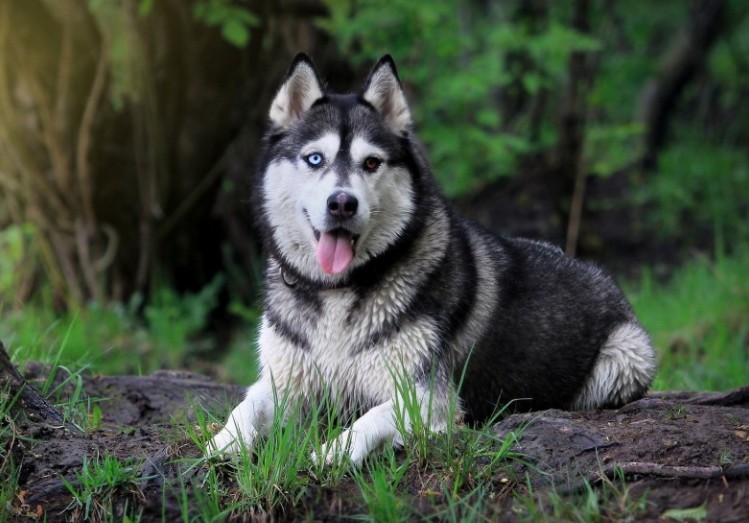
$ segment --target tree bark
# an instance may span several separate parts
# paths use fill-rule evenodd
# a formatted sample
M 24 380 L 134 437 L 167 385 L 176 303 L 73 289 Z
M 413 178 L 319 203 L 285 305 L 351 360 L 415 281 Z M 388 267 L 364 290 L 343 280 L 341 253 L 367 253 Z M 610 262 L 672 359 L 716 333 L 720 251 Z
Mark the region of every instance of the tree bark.
M 4 345 L 0 341 L 0 389 L 5 390 L 9 398 L 13 398 L 12 411 L 24 413 L 31 422 L 36 424 L 43 423 L 56 428 L 62 428 L 65 424 L 64 417 L 53 405 L 25 380 L 12 363 Z M 67 428 L 74 433 L 81 433 L 74 425 L 68 423 Z

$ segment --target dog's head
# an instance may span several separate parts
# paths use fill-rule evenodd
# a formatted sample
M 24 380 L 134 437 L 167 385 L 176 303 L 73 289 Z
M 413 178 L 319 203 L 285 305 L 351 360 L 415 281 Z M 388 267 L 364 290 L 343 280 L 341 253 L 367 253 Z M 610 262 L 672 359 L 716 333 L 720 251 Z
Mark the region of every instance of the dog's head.
M 261 169 L 259 210 L 274 253 L 281 261 L 307 277 L 325 284 L 334 284 L 344 281 L 352 271 L 382 254 L 398 240 L 412 218 L 415 208 L 415 184 L 412 153 L 407 140 L 411 125 L 411 117 L 393 60 L 386 55 L 374 66 L 360 93 L 342 95 L 326 92 L 313 64 L 306 55 L 297 55 L 270 108 L 271 129 L 267 135 Z

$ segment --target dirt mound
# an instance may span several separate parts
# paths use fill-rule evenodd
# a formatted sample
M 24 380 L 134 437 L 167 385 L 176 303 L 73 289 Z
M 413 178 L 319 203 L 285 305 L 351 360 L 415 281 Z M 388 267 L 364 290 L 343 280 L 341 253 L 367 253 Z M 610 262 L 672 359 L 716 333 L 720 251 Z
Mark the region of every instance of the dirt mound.
M 569 497 L 611 484 L 626 488 L 629 499 L 646 499 L 637 519 L 658 520 L 675 509 L 697 509 L 686 514 L 711 521 L 746 521 L 749 513 L 749 387 L 725 393 L 656 393 L 617 410 L 566 412 L 553 410 L 508 416 L 494 427 L 499 437 L 523 429 L 514 450 L 522 455 L 498 481 L 490 518 L 505 521 L 524 519 L 524 512 L 517 509 L 516 493 L 536 495 L 540 509 L 553 513 L 553 496 Z M 220 410 L 237 402 L 242 389 L 216 383 L 204 377 L 188 373 L 161 372 L 146 377 L 125 376 L 99 377 L 83 375 L 74 385 L 57 376 L 58 391 L 73 387 L 79 401 L 101 400 L 96 429 L 83 432 L 67 422 L 63 429 L 59 412 L 27 385 L 46 378 L 47 367 L 28 365 L 22 378 L 10 365 L 6 355 L 4 368 L 0 364 L 0 382 L 20 394 L 14 408 L 18 415 L 5 417 L 4 445 L 17 467 L 18 490 L 8 508 L 11 520 L 45 519 L 49 521 L 84 520 L 85 508 L 74 503 L 69 489 L 81 487 L 77 474 L 95 456 L 112 455 L 133 468 L 133 485 L 110 493 L 112 510 L 136 507 L 144 521 L 180 520 L 193 511 L 192 495 L 199 487 L 206 468 L 189 464 L 201 453 L 184 428 L 194 422 L 197 406 Z M 273 516 L 274 520 L 303 518 L 314 509 L 314 520 L 331 520 L 363 513 L 364 507 L 354 482 L 346 480 L 334 489 L 312 483 L 300 505 Z M 405 488 L 404 493 L 421 513 L 434 513 L 441 499 L 423 496 L 424 489 Z M 245 519 L 254 519 L 250 511 Z
M 494 429 L 501 436 L 524 425 L 521 439 L 516 448 L 531 466 L 524 467 L 537 491 L 552 488 L 557 494 L 571 494 L 602 483 L 607 480 L 625 479 L 630 486 L 629 496 L 633 498 L 647 494 L 646 509 L 637 518 L 658 520 L 668 510 L 703 508 L 708 521 L 746 521 L 749 517 L 749 387 L 726 393 L 699 394 L 679 393 L 656 393 L 616 410 L 578 412 L 548 411 L 511 416 L 501 421 Z

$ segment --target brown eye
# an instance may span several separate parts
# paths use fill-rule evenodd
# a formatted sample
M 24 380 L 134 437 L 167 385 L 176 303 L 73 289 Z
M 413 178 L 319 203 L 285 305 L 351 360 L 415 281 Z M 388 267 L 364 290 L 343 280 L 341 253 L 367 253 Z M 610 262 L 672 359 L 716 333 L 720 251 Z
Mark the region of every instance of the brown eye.
M 371 173 L 376 171 L 382 163 L 382 160 L 375 157 L 370 156 L 365 159 L 363 163 L 363 167 L 366 171 Z

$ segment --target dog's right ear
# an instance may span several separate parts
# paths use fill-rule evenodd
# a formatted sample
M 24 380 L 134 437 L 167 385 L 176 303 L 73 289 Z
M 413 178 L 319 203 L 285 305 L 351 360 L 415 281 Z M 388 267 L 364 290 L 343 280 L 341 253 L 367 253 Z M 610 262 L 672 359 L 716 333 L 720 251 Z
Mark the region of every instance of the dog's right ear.
M 398 76 L 393 58 L 389 55 L 384 55 L 373 67 L 364 85 L 362 97 L 374 107 L 382 116 L 391 129 L 397 133 L 405 132 L 412 124 L 411 114 Z
M 299 53 L 294 59 L 283 84 L 276 95 L 271 105 L 269 116 L 272 123 L 282 128 L 286 128 L 303 115 L 312 105 L 318 99 L 324 95 L 316 69 L 310 58 L 305 53 Z

